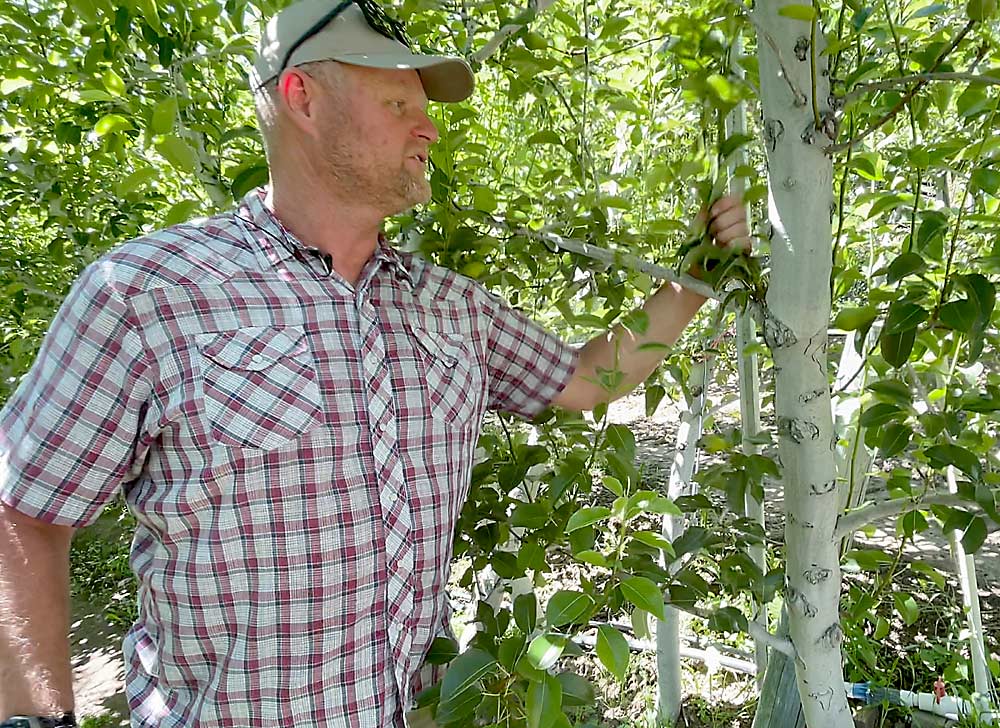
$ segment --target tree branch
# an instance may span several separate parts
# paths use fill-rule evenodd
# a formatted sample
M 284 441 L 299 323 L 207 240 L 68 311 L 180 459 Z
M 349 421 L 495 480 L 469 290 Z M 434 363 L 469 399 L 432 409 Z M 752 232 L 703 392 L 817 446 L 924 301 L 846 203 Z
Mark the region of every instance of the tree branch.
M 488 42 L 471 56 L 471 60 L 481 63 L 487 59 L 495 53 L 505 40 L 527 26 L 527 23 L 511 23 L 500 28 Z M 554 2 L 554 0 L 538 0 L 535 4 L 535 18 L 549 8 Z
M 775 54 L 780 70 L 793 96 L 795 107 L 805 106 L 809 100 L 804 93 L 795 86 L 791 79 L 784 61 L 784 57 L 774 39 L 755 17 L 753 11 L 740 0 L 729 0 L 734 5 L 740 9 L 746 19 L 755 29 L 759 37 L 763 38 Z
M 834 534 L 834 539 L 839 540 L 849 536 L 863 527 L 883 519 L 901 516 L 913 511 L 927 508 L 934 505 L 983 509 L 976 503 L 954 494 L 947 493 L 933 495 L 918 501 L 907 499 L 894 499 L 878 503 L 871 503 L 840 516 Z
M 966 72 L 937 72 L 933 73 L 916 74 L 866 83 L 855 86 L 852 91 L 843 97 L 843 102 L 845 106 L 874 91 L 886 90 L 908 85 L 913 82 L 952 81 L 964 81 L 972 83 L 981 83 L 987 85 L 1000 85 L 1000 77 L 989 76 Z
M 537 232 L 526 229 L 519 229 L 517 234 L 547 243 L 557 248 L 578 254 L 606 264 L 624 267 L 634 271 L 641 272 L 663 281 L 676 283 L 707 298 L 721 301 L 724 296 L 702 281 L 687 275 L 680 275 L 668 268 L 641 259 L 630 254 L 617 252 L 588 243 L 563 237 L 552 232 Z
M 842 151 L 865 139 L 879 129 L 905 107 L 918 91 L 924 87 L 930 81 L 925 79 L 917 82 L 894 106 L 890 111 L 885 114 L 863 132 L 844 142 L 827 146 L 824 150 L 828 154 Z M 925 75 L 933 74 L 946 58 L 974 27 L 976 20 L 970 20 L 948 46 L 941 52 L 933 65 Z

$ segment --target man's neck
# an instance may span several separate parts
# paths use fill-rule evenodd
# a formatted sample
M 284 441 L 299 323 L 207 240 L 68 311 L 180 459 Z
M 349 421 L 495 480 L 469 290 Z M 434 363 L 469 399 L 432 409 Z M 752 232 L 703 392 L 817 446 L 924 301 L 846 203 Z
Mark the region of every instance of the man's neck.
M 364 267 L 375 251 L 384 218 L 371 208 L 347 200 L 345 195 L 333 192 L 322 186 L 307 187 L 279 177 L 273 180 L 265 203 L 286 228 L 306 246 L 314 247 L 331 257 L 334 270 L 353 286 L 358 281 Z

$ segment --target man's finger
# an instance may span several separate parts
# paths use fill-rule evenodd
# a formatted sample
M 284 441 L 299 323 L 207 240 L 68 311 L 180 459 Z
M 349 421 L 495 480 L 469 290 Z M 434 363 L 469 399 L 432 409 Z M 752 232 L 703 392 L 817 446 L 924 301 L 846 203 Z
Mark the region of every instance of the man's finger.
M 708 230 L 718 239 L 723 232 L 742 225 L 746 229 L 746 216 L 743 208 L 729 209 L 714 217 L 713 217 Z
M 745 222 L 741 221 L 713 234 L 716 243 L 722 247 L 739 248 L 743 250 L 748 250 L 750 237 L 748 228 Z
M 729 195 L 718 199 L 711 207 L 711 213 L 713 217 L 715 217 L 733 208 L 742 208 L 743 206 L 741 197 L 737 196 Z

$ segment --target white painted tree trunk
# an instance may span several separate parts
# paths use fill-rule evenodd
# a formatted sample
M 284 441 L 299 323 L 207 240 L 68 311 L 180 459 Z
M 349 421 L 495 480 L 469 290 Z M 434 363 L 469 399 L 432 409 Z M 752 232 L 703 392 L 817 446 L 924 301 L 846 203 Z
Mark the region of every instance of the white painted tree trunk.
M 698 441 L 702 434 L 707 398 L 707 385 L 715 359 L 710 356 L 706 361 L 693 364 L 689 374 L 687 407 L 681 418 L 677 435 L 677 447 L 671 466 L 668 484 L 668 494 L 671 499 L 694 494 L 697 489 L 693 482 Z M 679 620 L 680 612 L 667 604 L 665 611 L 666 620 L 656 622 L 659 721 L 668 726 L 675 725 L 680 714 L 682 700 Z M 662 532 L 665 538 L 672 542 L 684 532 L 686 524 L 684 518 L 664 515 L 662 525 Z
M 975 689 L 980 696 L 987 699 L 995 710 L 996 706 L 984 643 L 984 633 L 981 615 L 976 568 L 973 555 L 967 554 L 961 542 L 961 535 L 956 529 L 948 533 L 962 593 L 963 603 L 968 615 L 970 651 Z M 955 468 L 949 465 L 946 472 L 949 493 L 957 494 L 958 490 Z
M 745 455 L 757 454 L 760 448 L 750 440 L 761 430 L 758 357 L 756 353 L 745 354 L 746 348 L 757 342 L 756 326 L 749 312 L 738 312 L 736 319 L 737 343 L 737 364 L 740 387 L 740 403 L 742 442 L 742 450 Z M 746 134 L 746 102 L 741 102 L 727 115 L 725 129 L 727 137 L 739 134 Z M 748 490 L 745 496 L 744 511 L 743 515 L 757 523 L 763 530 L 765 526 L 763 502 L 756 500 Z M 758 688 L 762 686 L 768 659 L 767 646 L 758 638 L 754 643 L 754 652 L 757 669 L 756 677 Z M 742 78 L 744 74 L 739 64 L 742 53 L 742 37 L 737 35 L 730 50 L 731 74 Z M 764 543 L 747 545 L 747 553 L 763 574 L 767 572 Z M 753 619 L 766 633 L 768 626 L 766 607 L 762 600 Z M 745 178 L 733 176 L 729 194 L 740 196 L 745 192 Z M 747 162 L 744 150 L 740 148 L 734 152 L 730 161 L 730 172 Z
M 770 180 L 771 276 L 762 326 L 775 363 L 775 406 L 785 498 L 786 603 L 789 617 L 789 636 L 796 649 L 796 676 L 807 725 L 811 728 L 849 728 L 854 725 L 844 689 L 839 608 L 841 581 L 838 541 L 833 537 L 839 510 L 829 382 L 826 369 L 827 333 L 830 317 L 832 163 L 822 150 L 833 134 L 828 105 L 829 87 L 822 48 L 823 31 L 810 23 L 778 14 L 781 7 L 802 4 L 779 0 L 762 0 L 751 13 L 757 29 L 763 122 Z

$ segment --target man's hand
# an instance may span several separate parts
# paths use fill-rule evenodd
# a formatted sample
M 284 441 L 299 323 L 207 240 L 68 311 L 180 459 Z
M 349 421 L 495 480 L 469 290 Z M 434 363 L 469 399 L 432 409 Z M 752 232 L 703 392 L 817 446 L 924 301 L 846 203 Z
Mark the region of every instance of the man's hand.
M 693 238 L 681 250 L 681 261 L 679 271 L 695 278 L 702 279 L 706 278 L 706 271 L 713 271 L 720 262 L 720 252 L 713 250 L 712 244 L 724 252 L 721 259 L 728 260 L 730 255 L 739 255 L 751 252 L 752 245 L 747 220 L 747 211 L 739 196 L 727 196 L 719 199 L 708 209 L 699 211 L 692 229 L 694 233 Z M 724 275 L 726 271 L 717 271 L 716 275 L 707 277 L 714 287 Z M 706 239 L 711 237 L 711 243 Z
M 709 217 L 708 230 L 719 247 L 741 253 L 749 253 L 752 249 L 752 241 L 750 237 L 748 222 L 748 212 L 743 203 L 741 197 L 733 196 L 727 196 L 719 199 L 713 204 L 708 212 Z

